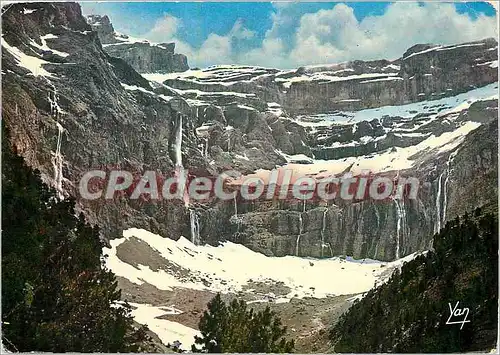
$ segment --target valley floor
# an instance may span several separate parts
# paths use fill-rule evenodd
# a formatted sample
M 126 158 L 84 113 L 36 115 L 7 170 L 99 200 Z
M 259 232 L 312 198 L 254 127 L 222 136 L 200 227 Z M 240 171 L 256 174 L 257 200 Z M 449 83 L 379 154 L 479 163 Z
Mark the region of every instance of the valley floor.
M 301 258 L 292 256 L 280 257 L 268 257 L 250 250 L 242 245 L 226 242 L 217 247 L 195 245 L 183 237 L 176 241 L 139 229 L 124 230 L 124 238 L 111 240 L 111 248 L 105 248 L 104 253 L 108 255 L 106 265 L 117 275 L 119 287 L 122 291 L 122 299 L 128 301 L 134 309 L 132 314 L 137 322 L 148 326 L 165 346 L 179 340 L 184 350 L 189 350 L 197 332 L 198 322 L 207 304 L 220 291 L 224 300 L 230 301 L 234 298 L 242 299 L 251 307 L 259 310 L 268 305 L 275 311 L 287 327 L 287 336 L 295 339 L 297 352 L 324 352 L 328 350 L 327 330 L 350 306 L 355 298 L 362 297 L 365 292 L 386 281 L 394 269 L 400 267 L 404 261 L 412 259 L 414 255 L 389 263 L 372 260 L 357 260 L 339 257 L 324 259 Z

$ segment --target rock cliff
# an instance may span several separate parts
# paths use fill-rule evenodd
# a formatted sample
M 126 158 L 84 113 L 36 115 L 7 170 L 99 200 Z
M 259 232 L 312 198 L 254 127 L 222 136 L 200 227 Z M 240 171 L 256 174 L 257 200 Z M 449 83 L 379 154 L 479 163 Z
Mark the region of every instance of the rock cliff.
M 186 55 L 175 53 L 175 43 L 151 43 L 146 40 L 138 39 L 122 34 L 115 32 L 108 16 L 91 15 L 86 18 L 93 30 L 96 31 L 105 51 L 111 56 L 121 58 L 134 68 L 138 73 L 151 72 L 161 72 L 165 73 L 186 71 L 189 68 Z
M 58 189 L 61 197 L 75 197 L 88 219 L 101 227 L 105 239 L 117 238 L 125 227 L 143 228 L 176 240 L 182 235 L 213 244 L 223 240 L 232 240 L 269 255 L 292 255 L 322 257 L 341 254 L 390 260 L 430 247 L 431 234 L 447 220 L 497 197 L 497 143 L 498 69 L 497 42 L 493 39 L 451 46 L 421 45 L 412 47 L 397 61 L 352 62 L 287 70 L 242 66 L 222 66 L 176 73 L 169 72 L 187 70 L 187 61 L 175 54 L 173 45 L 138 42 L 115 33 L 108 17 L 83 18 L 78 4 L 72 3 L 13 4 L 3 15 L 2 62 L 3 118 L 11 133 L 11 143 L 30 165 L 41 170 L 45 181 Z M 149 169 L 171 175 L 180 163 L 195 176 L 215 176 L 221 171 L 232 169 L 247 174 L 280 166 L 316 176 L 335 167 L 335 174 L 369 168 L 375 173 L 390 176 L 415 176 L 421 181 L 417 200 L 373 202 L 368 200 L 338 201 L 220 201 L 215 199 L 202 203 L 191 202 L 187 209 L 182 201 L 131 200 L 124 196 L 109 200 L 88 201 L 80 198 L 77 188 L 82 175 L 89 170 L 119 168 L 140 174 Z

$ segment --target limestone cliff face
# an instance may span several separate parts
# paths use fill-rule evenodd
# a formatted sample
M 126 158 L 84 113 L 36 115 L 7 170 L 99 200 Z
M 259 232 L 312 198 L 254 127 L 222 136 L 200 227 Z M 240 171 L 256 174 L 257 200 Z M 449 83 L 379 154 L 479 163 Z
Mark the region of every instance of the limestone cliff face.
M 493 63 L 498 60 L 498 43 L 493 37 L 481 41 L 449 46 L 426 45 L 414 46 L 404 53 L 401 62 L 401 76 L 404 77 L 406 101 L 413 101 L 428 100 L 466 91 L 490 83 L 497 68 Z
M 89 15 L 87 18 L 87 22 L 91 25 L 92 29 L 96 32 L 102 44 L 116 43 L 120 42 L 116 34 L 113 26 L 108 16 L 104 15 L 105 16 L 95 15 Z
M 147 43 L 133 43 L 129 44 L 111 44 L 106 46 L 105 49 L 108 54 L 122 59 L 132 66 L 135 70 L 141 73 L 148 72 L 163 72 L 167 73 L 174 72 L 181 72 L 189 69 L 186 56 L 182 54 L 174 53 L 175 43 L 165 43 L 154 45 Z
M 447 220 L 452 219 L 464 211 L 483 205 L 497 196 L 497 120 L 491 116 L 491 121 L 470 134 L 460 148 L 435 160 L 425 161 L 417 170 L 405 172 L 410 176 L 417 176 L 421 182 L 419 197 L 415 200 L 406 199 L 400 202 L 383 202 L 365 201 L 349 203 L 305 203 L 271 206 L 265 203 L 241 203 L 237 205 L 238 219 L 230 219 L 230 230 L 223 230 L 219 225 L 222 216 L 234 215 L 234 207 L 227 204 L 220 209 L 218 218 L 211 217 L 211 213 L 204 217 L 202 235 L 209 239 L 216 239 L 223 235 L 234 241 L 242 243 L 268 255 L 292 255 L 322 257 L 337 255 L 351 255 L 357 258 L 367 257 L 382 260 L 392 260 L 416 251 L 430 248 L 430 238 Z
M 105 50 L 109 55 L 122 59 L 134 68 L 138 73 L 153 72 L 161 72 L 165 73 L 186 71 L 189 68 L 186 55 L 175 53 L 175 43 L 162 43 L 154 44 L 144 40 L 140 40 L 121 34 L 115 32 L 108 16 L 91 15 L 86 18 L 93 30 L 96 31 Z
M 143 228 L 173 239 L 191 235 L 190 221 L 197 216 L 201 242 L 215 243 L 229 239 L 270 255 L 293 255 L 322 257 L 343 254 L 389 260 L 429 247 L 431 234 L 451 218 L 497 197 L 497 72 L 496 41 L 491 40 L 446 47 L 423 45 L 412 47 L 397 61 L 354 61 L 346 64 L 306 67 L 291 71 L 243 66 L 214 67 L 199 71 L 192 70 L 168 76 L 162 82 L 154 82 L 137 72 L 186 70 L 170 44 L 153 45 L 116 34 L 107 17 L 83 18 L 78 4 L 66 3 L 13 4 L 3 15 L 2 64 L 3 118 L 11 134 L 11 143 L 31 166 L 40 169 L 46 182 L 57 188 L 61 196 L 74 196 L 90 222 L 100 225 L 105 239 L 115 238 L 127 227 Z M 182 201 L 131 200 L 123 196 L 110 201 L 80 199 L 77 189 L 81 177 L 87 170 L 121 168 L 140 174 L 148 169 L 172 175 L 179 151 L 183 166 L 196 176 L 213 176 L 229 168 L 245 173 L 292 163 L 315 167 L 319 159 L 335 160 L 335 164 L 346 164 L 348 172 L 373 159 L 375 168 L 391 176 L 399 174 L 418 177 L 421 183 L 418 199 L 400 202 L 346 201 L 312 201 L 298 204 L 294 201 L 224 202 L 216 200 L 200 203 L 192 201 L 187 209 Z M 178 132 L 182 132 L 182 143 L 178 144 Z
M 497 40 L 489 38 L 481 41 L 448 46 L 426 45 L 418 45 L 411 48 L 400 58 L 394 61 L 381 60 L 373 61 L 353 61 L 345 63 L 321 66 L 303 67 L 296 70 L 281 71 L 273 69 L 239 66 L 225 70 L 233 71 L 233 75 L 223 75 L 224 70 L 216 68 L 204 70 L 204 73 L 213 73 L 208 78 L 184 76 L 175 80 L 170 79 L 165 82 L 169 86 L 182 90 L 192 89 L 207 92 L 235 91 L 254 95 L 266 102 L 277 102 L 291 115 L 302 114 L 306 115 L 330 113 L 337 110 L 358 110 L 393 105 L 401 105 L 419 101 L 434 100 L 455 95 L 491 83 L 497 75 Z
M 2 76 L 3 102 L 3 117 L 12 137 L 11 143 L 30 165 L 41 170 L 45 180 L 53 186 L 58 187 L 63 195 L 78 197 L 78 181 L 86 171 L 96 168 L 122 168 L 133 172 L 148 167 L 162 171 L 172 171 L 174 152 L 172 146 L 180 114 L 164 100 L 141 92 L 127 91 L 124 86 L 128 84 L 151 89 L 146 81 L 124 62 L 110 56 L 104 52 L 98 36 L 87 23 L 81 13 L 79 5 L 72 3 L 33 3 L 12 5 L 3 17 L 2 62 L 4 70 Z M 116 237 L 124 227 L 136 225 L 155 230 L 165 235 L 179 235 L 174 226 L 184 222 L 174 206 L 161 205 L 143 209 L 139 202 L 131 203 L 119 199 L 112 201 L 95 203 L 78 200 L 80 209 L 84 210 L 90 222 L 101 225 L 105 238 Z M 51 50 L 38 50 L 31 41 L 40 43 L 47 36 L 46 44 Z M 18 53 L 25 53 L 36 66 L 25 65 Z M 173 222 L 160 226 L 155 219 Z M 28 14 L 22 13 L 25 8 L 34 11 Z

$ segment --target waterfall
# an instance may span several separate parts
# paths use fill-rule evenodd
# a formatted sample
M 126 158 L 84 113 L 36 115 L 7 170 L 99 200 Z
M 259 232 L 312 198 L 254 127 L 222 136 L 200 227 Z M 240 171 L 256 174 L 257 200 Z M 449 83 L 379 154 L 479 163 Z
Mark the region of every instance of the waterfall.
M 64 129 L 58 121 L 56 124 L 58 129 L 58 134 L 57 139 L 56 150 L 52 159 L 52 163 L 54 171 L 54 181 L 57 193 L 58 199 L 63 200 L 64 199 L 63 188 L 62 186 L 63 176 L 62 170 L 63 160 L 61 152 L 61 146 L 62 136 Z
M 299 216 L 299 233 L 296 240 L 296 248 L 295 252 L 296 256 L 299 256 L 299 247 L 300 237 L 303 232 L 303 224 L 302 213 L 300 213 Z
M 208 138 L 205 138 L 205 145 L 204 152 L 204 156 L 208 158 L 208 142 L 209 144 Z
M 236 192 L 233 199 L 234 203 L 234 216 L 236 217 L 238 216 L 237 201 L 236 196 Z
M 175 154 L 176 160 L 176 167 L 178 167 L 183 168 L 182 159 L 182 116 L 180 113 L 179 118 L 179 125 L 178 130 L 176 135 L 175 148 L 176 156 Z
M 380 226 L 380 216 L 379 211 L 376 205 L 374 205 L 373 204 L 375 213 L 377 220 L 377 227 L 379 230 Z
M 56 124 L 58 131 L 56 149 L 53 156 L 51 160 L 52 162 L 54 173 L 54 182 L 57 196 L 60 200 L 64 200 L 64 192 L 62 184 L 64 179 L 62 170 L 63 164 L 63 158 L 61 152 L 62 136 L 64 132 L 64 128 L 59 121 L 66 112 L 60 107 L 58 101 L 57 88 L 46 78 L 47 82 L 52 88 L 52 92 L 49 92 L 47 98 L 50 104 L 50 111 L 52 116 L 56 122 Z M 18 107 L 16 103 L 16 115 L 18 112 Z
M 396 252 L 396 259 L 400 259 L 400 240 L 406 236 L 407 235 L 406 220 L 406 213 L 404 204 L 404 200 L 402 200 L 401 205 L 399 200 L 398 199 L 394 199 L 395 204 L 396 208 L 397 220 L 397 229 Z
M 452 168 L 451 170 L 451 164 L 458 151 L 458 149 L 450 154 L 447 163 L 447 173 L 446 178 L 444 184 L 444 188 L 443 195 L 444 199 L 443 202 L 442 221 L 443 225 L 446 222 L 447 206 L 448 199 L 448 195 L 447 190 L 448 192 L 448 186 L 450 175 L 453 170 Z
M 438 189 L 436 199 L 436 214 L 437 214 L 436 218 L 436 222 L 434 230 L 435 233 L 439 232 L 441 228 L 441 194 L 442 190 L 441 187 L 442 183 L 442 179 L 444 172 L 440 174 L 438 181 Z
M 326 220 L 328 209 L 326 208 L 323 213 L 322 221 L 321 238 L 321 257 L 323 257 L 323 251 L 326 246 L 325 243 L 325 236 L 326 224 Z
M 236 192 L 233 199 L 234 203 L 234 213 L 233 217 L 237 225 L 237 232 L 240 232 L 240 228 L 242 220 L 242 218 L 238 216 L 238 208 L 237 203 Z
M 53 91 L 53 99 L 51 96 L 49 91 L 48 98 L 50 105 L 51 114 L 57 119 L 57 116 L 60 110 L 57 100 L 57 90 L 55 86 L 51 83 L 49 81 L 49 84 L 51 84 Z
M 330 256 L 333 256 L 333 254 L 334 256 L 333 251 L 331 247 L 330 243 L 325 244 L 328 246 L 330 252 Z
M 448 157 L 446 170 L 441 173 L 438 180 L 438 189 L 436 199 L 436 224 L 434 230 L 435 233 L 439 232 L 443 224 L 446 220 L 447 207 L 448 199 L 448 195 L 447 191 L 451 172 L 451 164 L 458 151 L 458 149 L 452 153 Z M 444 182 L 444 186 L 442 188 L 443 182 L 442 184 L 443 176 L 446 172 L 446 177 Z M 441 200 L 443 200 L 443 204 L 441 207 Z
M 195 210 L 191 208 L 190 212 L 190 216 L 191 236 L 191 241 L 194 245 L 198 245 L 200 242 L 200 232 L 199 221 L 199 217 Z
M 306 210 L 306 201 L 304 198 L 303 203 L 303 212 L 307 211 Z

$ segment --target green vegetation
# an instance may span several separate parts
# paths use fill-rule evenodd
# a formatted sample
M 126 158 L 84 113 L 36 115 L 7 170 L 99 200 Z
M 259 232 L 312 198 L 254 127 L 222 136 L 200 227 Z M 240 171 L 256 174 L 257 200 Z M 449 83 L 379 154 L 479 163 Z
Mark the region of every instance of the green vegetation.
M 248 310 L 245 302 L 234 299 L 230 304 L 226 306 L 218 293 L 208 304 L 208 308 L 200 319 L 199 327 L 202 337 L 195 337 L 195 344 L 202 346 L 198 349 L 194 344 L 192 350 L 197 352 L 221 353 L 225 352 L 270 353 L 288 353 L 293 351 L 294 345 L 294 340 L 287 341 L 284 337 L 286 330 L 282 325 L 280 320 L 268 306 L 264 311 L 256 312 L 252 309 Z
M 85 224 L 83 216 L 77 217 L 74 210 L 75 202 L 70 199 L 58 201 L 54 190 L 42 183 L 39 172 L 33 171 L 25 165 L 23 159 L 12 152 L 4 130 L 2 149 L 2 334 L 4 345 L 11 350 L 18 351 L 75 352 L 122 352 L 141 351 L 140 344 L 145 338 L 145 328 L 133 329 L 129 306 L 114 307 L 120 296 L 114 275 L 102 266 L 101 247 L 98 230 Z
M 371 291 L 361 300 L 353 305 L 330 331 L 330 338 L 335 352 L 397 352 L 401 353 L 431 352 L 436 353 L 478 351 L 490 350 L 495 347 L 497 337 L 498 305 L 498 221 L 496 207 L 476 210 L 472 216 L 466 215 L 450 222 L 434 237 L 433 244 L 434 250 L 403 265 L 401 272 L 396 272 L 387 283 Z M 452 308 L 460 301 L 458 308 L 469 308 L 468 322 L 461 329 L 461 324 L 446 324 L 450 313 L 450 303 Z M 451 320 L 463 320 L 462 316 Z

